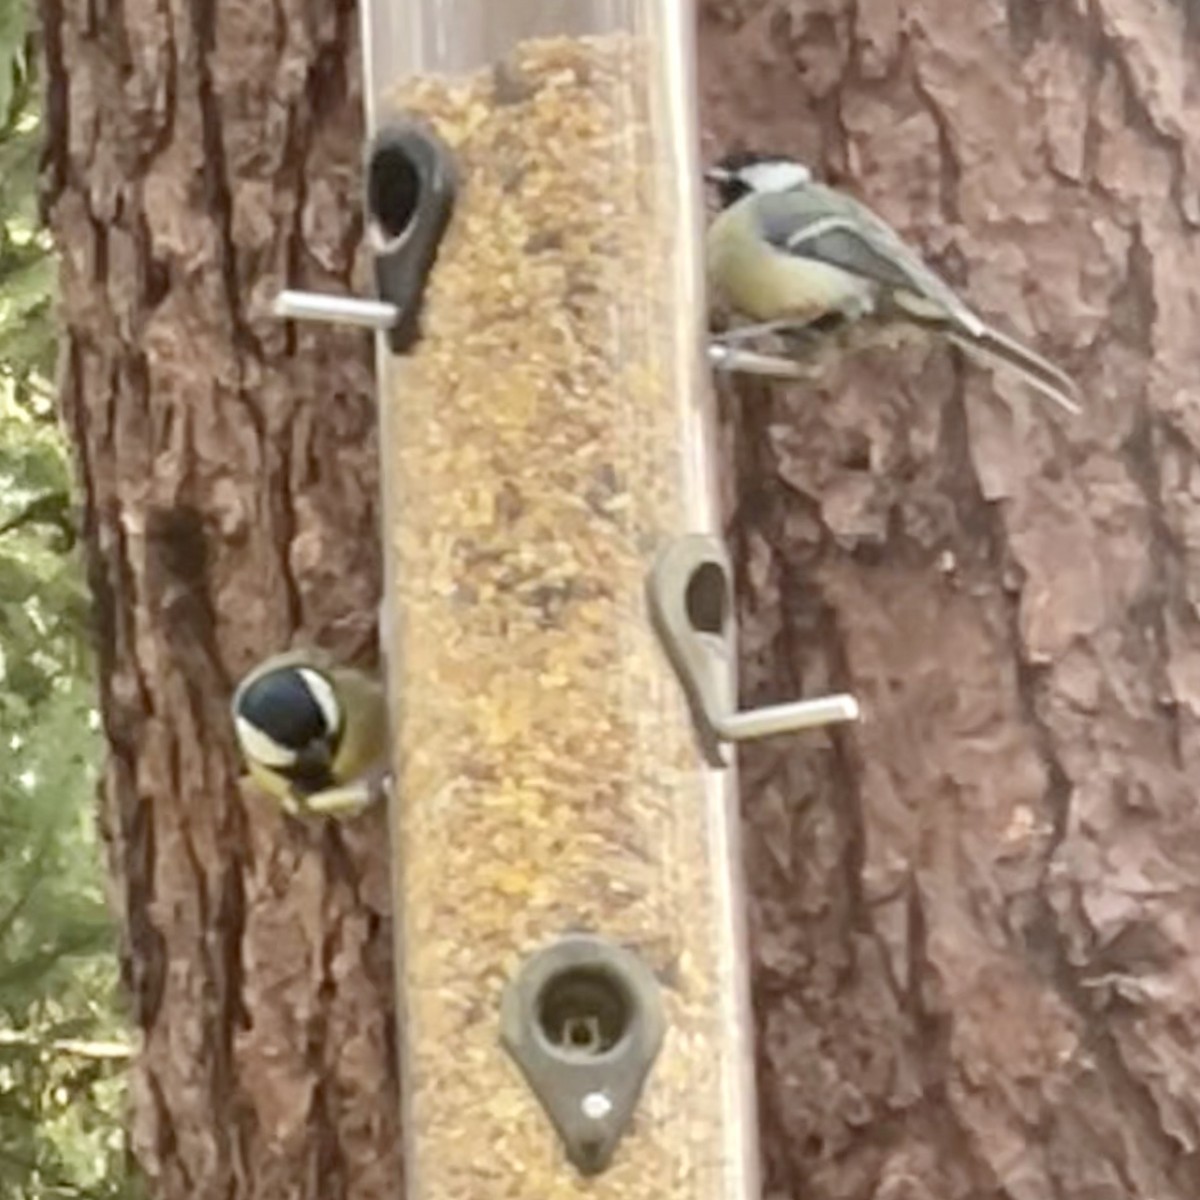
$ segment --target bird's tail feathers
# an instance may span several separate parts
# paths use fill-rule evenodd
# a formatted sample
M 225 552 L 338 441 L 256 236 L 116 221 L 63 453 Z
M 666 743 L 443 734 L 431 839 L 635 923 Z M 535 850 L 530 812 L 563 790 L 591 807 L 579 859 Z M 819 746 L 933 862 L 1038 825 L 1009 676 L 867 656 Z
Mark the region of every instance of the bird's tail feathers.
M 998 365 L 1016 371 L 1035 389 L 1073 415 L 1082 413 L 1078 386 L 1067 374 L 1031 349 L 990 326 L 984 325 L 980 331 L 968 332 L 958 328 L 945 328 L 944 333 L 966 353 L 990 365 Z

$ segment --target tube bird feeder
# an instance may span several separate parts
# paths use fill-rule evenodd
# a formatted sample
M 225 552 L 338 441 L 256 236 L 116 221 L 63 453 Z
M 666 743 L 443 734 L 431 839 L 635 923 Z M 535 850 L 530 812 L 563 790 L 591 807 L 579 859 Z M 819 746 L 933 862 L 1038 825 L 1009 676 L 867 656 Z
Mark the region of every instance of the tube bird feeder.
M 711 459 L 691 4 L 681 0 L 365 0 L 364 30 L 368 114 L 367 215 L 379 295 L 369 302 L 283 295 L 281 314 L 353 321 L 378 329 L 386 591 L 382 613 L 393 729 L 392 819 L 407 1179 L 410 1200 L 556 1200 L 588 1192 L 623 1200 L 754 1200 L 758 1186 L 735 784 L 726 743 L 855 717 L 849 696 L 737 714 L 729 569 L 720 546 Z

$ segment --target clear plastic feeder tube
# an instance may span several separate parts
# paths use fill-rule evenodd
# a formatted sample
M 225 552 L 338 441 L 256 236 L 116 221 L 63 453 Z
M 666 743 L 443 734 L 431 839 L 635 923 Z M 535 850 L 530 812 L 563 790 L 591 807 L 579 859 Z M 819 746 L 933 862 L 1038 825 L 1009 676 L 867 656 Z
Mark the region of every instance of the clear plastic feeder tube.
M 694 106 L 692 4 L 674 0 L 367 0 L 364 24 L 371 128 L 417 113 L 453 152 L 460 187 L 423 299 L 420 340 L 403 356 L 379 339 L 387 570 L 386 621 L 396 774 L 393 825 L 409 1196 L 414 1200 L 554 1200 L 587 1192 L 638 1200 L 752 1200 L 758 1189 L 734 773 L 704 767 L 683 694 L 647 617 L 646 576 L 659 550 L 675 536 L 717 530 L 708 438 L 699 179 Z M 632 1117 L 607 1168 L 588 1180 L 570 1164 L 552 1120 L 500 1039 L 502 997 L 533 954 L 580 930 L 633 952 L 657 982 L 666 1030 Z M 582 1052 L 604 1053 L 599 1019 L 564 1024 Z M 603 1118 L 609 1097 L 587 1095 L 584 1115 Z

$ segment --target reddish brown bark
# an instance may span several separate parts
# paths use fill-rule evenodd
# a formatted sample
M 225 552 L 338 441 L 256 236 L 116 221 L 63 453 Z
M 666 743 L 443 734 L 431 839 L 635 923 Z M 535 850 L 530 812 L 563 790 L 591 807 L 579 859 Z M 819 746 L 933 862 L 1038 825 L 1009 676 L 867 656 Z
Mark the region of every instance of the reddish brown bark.
M 1198 826 L 1192 792 L 1200 695 L 1195 573 L 1200 182 L 1198 46 L 1188 6 L 1150 0 L 702 0 L 701 41 L 707 152 L 735 140 L 793 149 L 889 216 L 981 309 L 1079 374 L 1089 411 L 1072 425 L 942 350 L 863 358 L 817 387 L 723 395 L 746 703 L 851 685 L 867 708 L 860 728 L 760 747 L 743 756 L 768 1190 L 809 1200 L 1193 1200 L 1200 1192 Z M 304 834 L 236 798 L 224 705 L 231 680 L 258 655 L 304 639 L 370 662 L 378 587 L 373 410 L 365 339 L 320 328 L 284 329 L 264 313 L 279 285 L 348 288 L 360 232 L 357 181 L 361 125 L 353 14 L 346 3 L 197 1 L 103 8 L 45 0 L 49 89 L 48 202 L 64 260 L 64 407 L 78 447 L 102 657 L 102 706 L 112 750 L 104 803 L 136 1019 L 147 1038 L 135 1077 L 134 1143 L 165 1200 L 395 1196 L 398 1184 L 386 866 L 378 814 L 338 832 Z
M 369 662 L 373 658 L 378 579 L 374 413 L 368 339 L 311 327 L 288 330 L 265 307 L 284 282 L 345 290 L 361 231 L 357 189 L 362 128 L 354 10 L 348 3 L 214 4 L 206 0 L 101 6 L 47 0 L 48 214 L 63 255 L 63 408 L 76 444 L 85 499 L 88 566 L 96 601 L 102 709 L 111 749 L 103 805 L 135 1022 L 146 1042 L 133 1077 L 132 1142 L 159 1198 L 392 1198 L 399 1183 L 388 882 L 381 813 L 339 832 L 289 829 L 265 806 L 243 806 L 233 787 L 235 762 L 226 707 L 232 681 L 256 659 L 298 640 Z
M 941 0 L 708 3 L 703 6 L 702 73 L 709 148 L 738 139 L 793 151 L 882 210 L 988 315 L 1035 342 L 1079 376 L 1088 413 L 1066 424 L 1011 384 L 965 368 L 945 350 L 857 361 L 815 390 L 744 391 L 730 402 L 746 702 L 850 684 L 867 708 L 862 726 L 819 742 L 781 743 L 743 757 L 755 934 L 763 1130 L 770 1190 L 807 1199 L 1191 1197 L 1200 1194 L 1197 1154 L 1200 910 L 1196 885 L 1200 832 L 1193 792 L 1198 743 L 1194 553 L 1200 243 L 1197 239 L 1199 47 L 1181 5 L 1119 2 L 975 3 Z

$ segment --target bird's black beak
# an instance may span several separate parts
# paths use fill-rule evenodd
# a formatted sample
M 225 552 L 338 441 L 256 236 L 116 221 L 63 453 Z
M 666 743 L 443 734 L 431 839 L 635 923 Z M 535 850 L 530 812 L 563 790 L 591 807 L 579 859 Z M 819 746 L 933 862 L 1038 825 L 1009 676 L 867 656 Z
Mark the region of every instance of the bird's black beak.
M 296 765 L 303 770 L 316 770 L 328 767 L 332 759 L 332 747 L 327 739 L 322 738 L 311 741 L 298 753 Z
M 303 793 L 322 789 L 330 785 L 332 779 L 330 770 L 333 756 L 333 748 L 326 739 L 319 739 L 310 742 L 297 754 L 295 762 L 289 767 L 286 774 Z

